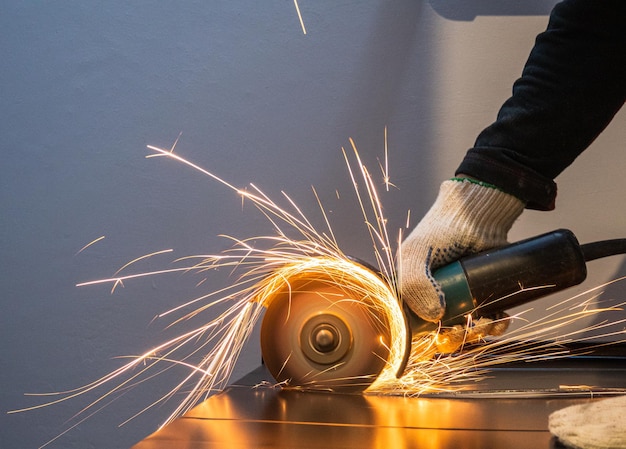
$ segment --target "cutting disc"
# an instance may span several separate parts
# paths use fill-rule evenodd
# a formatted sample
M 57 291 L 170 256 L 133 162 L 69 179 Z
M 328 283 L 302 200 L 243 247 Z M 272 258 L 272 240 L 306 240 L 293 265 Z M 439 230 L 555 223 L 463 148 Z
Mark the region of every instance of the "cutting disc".
M 387 364 L 391 339 L 388 320 L 380 305 L 373 298 L 360 298 L 358 289 L 343 285 L 317 272 L 311 280 L 304 272 L 296 279 L 289 279 L 269 302 L 261 327 L 261 345 L 264 362 L 276 380 L 288 386 L 315 390 L 356 391 L 364 390 L 372 383 Z

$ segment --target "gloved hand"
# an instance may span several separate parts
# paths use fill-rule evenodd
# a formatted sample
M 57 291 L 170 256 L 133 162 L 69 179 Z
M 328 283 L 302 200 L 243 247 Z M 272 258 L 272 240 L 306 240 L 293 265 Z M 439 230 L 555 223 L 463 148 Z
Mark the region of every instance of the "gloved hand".
M 399 287 L 402 300 L 421 318 L 430 321 L 438 321 L 445 312 L 445 295 L 431 274 L 435 270 L 466 255 L 507 244 L 507 234 L 514 222 L 522 212 L 525 206 L 522 201 L 489 185 L 472 179 L 462 178 L 454 178 L 442 183 L 438 197 L 429 211 L 401 245 L 399 265 Z

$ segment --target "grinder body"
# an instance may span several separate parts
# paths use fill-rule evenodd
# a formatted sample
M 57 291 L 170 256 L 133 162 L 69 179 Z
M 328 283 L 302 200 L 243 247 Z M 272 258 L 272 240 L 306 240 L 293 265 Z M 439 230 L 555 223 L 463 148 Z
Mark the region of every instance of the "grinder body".
M 581 283 L 585 280 L 587 273 L 584 254 L 574 234 L 570 230 L 560 229 L 503 247 L 468 256 L 435 271 L 433 275 L 445 294 L 446 310 L 441 322 L 443 327 L 466 323 L 467 315 L 471 314 L 475 317 L 492 316 L 514 307 Z M 407 310 L 409 326 L 413 334 L 437 329 L 438 324 L 423 320 Z

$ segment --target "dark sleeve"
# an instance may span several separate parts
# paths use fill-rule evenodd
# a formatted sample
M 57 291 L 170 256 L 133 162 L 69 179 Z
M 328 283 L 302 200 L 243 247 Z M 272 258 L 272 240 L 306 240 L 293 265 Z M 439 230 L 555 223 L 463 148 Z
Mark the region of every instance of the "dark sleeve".
M 547 30 L 538 36 L 520 78 L 514 83 L 512 96 L 502 106 L 495 122 L 481 133 L 456 171 L 495 185 L 526 202 L 529 209 L 553 210 L 557 190 L 554 178 L 573 162 L 605 128 L 626 100 L 626 0 L 566 0 L 556 5 L 551 14 Z

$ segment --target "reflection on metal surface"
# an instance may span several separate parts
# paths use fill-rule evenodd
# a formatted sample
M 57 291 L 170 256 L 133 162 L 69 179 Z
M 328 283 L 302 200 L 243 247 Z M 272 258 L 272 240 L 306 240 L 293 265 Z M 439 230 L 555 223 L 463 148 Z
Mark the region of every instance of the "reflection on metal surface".
M 173 447 L 191 449 L 236 448 L 364 448 L 425 449 L 505 447 L 510 448 L 550 448 L 552 438 L 547 429 L 547 417 L 552 411 L 574 404 L 592 400 L 588 387 L 592 387 L 593 395 L 626 392 L 626 358 L 580 358 L 528 365 L 520 364 L 494 371 L 490 376 L 467 391 L 445 397 L 436 395 L 418 398 L 351 394 L 330 394 L 318 392 L 305 392 L 266 387 L 253 387 L 272 377 L 262 366 L 225 391 L 212 397 L 169 425 L 137 444 L 133 449 L 163 449 Z

